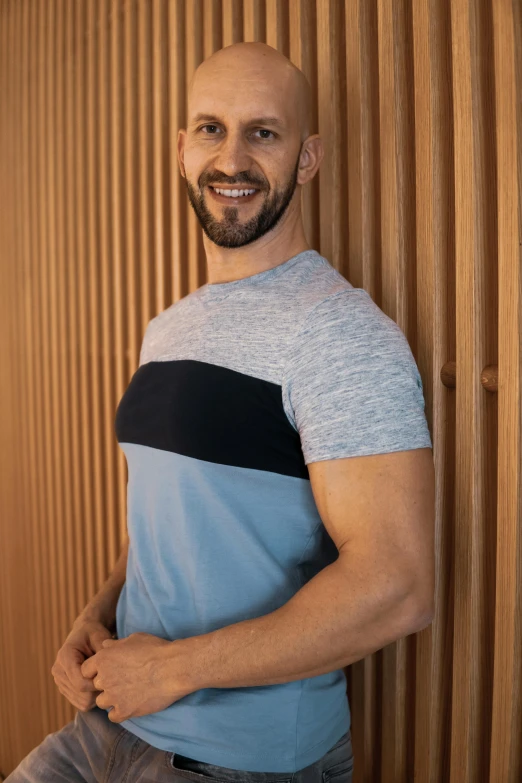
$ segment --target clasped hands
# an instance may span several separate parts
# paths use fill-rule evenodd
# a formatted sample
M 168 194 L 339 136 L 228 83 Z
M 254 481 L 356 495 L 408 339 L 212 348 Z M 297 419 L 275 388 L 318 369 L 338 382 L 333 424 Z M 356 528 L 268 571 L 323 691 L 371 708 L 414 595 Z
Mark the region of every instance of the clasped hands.
M 118 723 L 128 719 L 160 711 L 194 691 L 187 685 L 186 664 L 183 641 L 170 641 L 142 632 L 138 632 L 119 640 L 106 638 L 102 643 L 102 649 L 81 663 L 81 675 L 93 681 L 94 688 L 101 692 L 96 698 L 96 706 L 109 710 L 108 716 L 111 721 Z

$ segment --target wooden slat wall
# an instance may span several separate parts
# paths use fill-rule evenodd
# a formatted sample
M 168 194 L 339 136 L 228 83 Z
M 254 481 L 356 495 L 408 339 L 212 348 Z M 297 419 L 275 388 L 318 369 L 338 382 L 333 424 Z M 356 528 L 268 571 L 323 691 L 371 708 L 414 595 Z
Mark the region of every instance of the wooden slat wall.
M 178 127 L 184 127 L 187 84 L 198 64 L 215 50 L 238 41 L 263 40 L 280 50 L 306 72 L 314 91 L 317 129 L 325 140 L 326 154 L 318 176 L 303 190 L 303 209 L 308 239 L 354 286 L 363 287 L 407 335 L 422 376 L 436 469 L 436 617 L 431 626 L 347 668 L 355 758 L 354 782 L 511 783 L 522 780 L 522 464 L 521 381 L 522 287 L 522 5 L 519 0 L 11 0 L 0 0 L 0 601 L 0 770 L 6 775 L 44 736 L 72 719 L 75 710 L 57 691 L 49 669 L 74 619 L 111 570 L 125 530 L 126 465 L 112 427 L 116 407 L 136 367 L 145 326 L 153 316 L 207 281 L 201 233 L 178 170 L 175 144 Z

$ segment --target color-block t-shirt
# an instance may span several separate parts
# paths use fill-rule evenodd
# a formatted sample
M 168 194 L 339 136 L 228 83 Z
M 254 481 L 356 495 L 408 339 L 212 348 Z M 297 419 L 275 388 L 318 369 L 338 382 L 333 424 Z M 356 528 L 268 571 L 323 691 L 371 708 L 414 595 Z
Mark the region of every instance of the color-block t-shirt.
M 116 410 L 115 433 L 128 462 L 127 503 L 129 546 L 126 580 L 117 605 L 117 634 L 120 639 L 140 630 L 170 640 L 205 634 L 240 621 L 265 615 L 286 604 L 300 588 L 339 555 L 318 514 L 306 465 L 315 461 L 432 447 L 425 414 L 422 382 L 408 342 L 397 324 L 382 312 L 364 289 L 354 288 L 321 254 L 309 249 L 269 270 L 228 283 L 206 284 L 154 317 L 146 327 L 139 365 Z M 156 713 L 123 721 L 121 725 L 153 746 L 216 765 L 256 772 L 295 772 L 319 760 L 351 726 L 343 669 L 317 676 L 268 686 L 199 689 Z

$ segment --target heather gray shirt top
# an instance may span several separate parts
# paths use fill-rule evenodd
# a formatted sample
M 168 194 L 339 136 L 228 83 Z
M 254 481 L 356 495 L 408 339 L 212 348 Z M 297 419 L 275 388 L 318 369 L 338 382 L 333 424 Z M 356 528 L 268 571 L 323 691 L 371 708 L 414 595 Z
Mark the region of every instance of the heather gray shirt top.
M 119 639 L 141 630 L 171 640 L 204 634 L 228 625 L 268 614 L 285 604 L 308 581 L 339 556 L 322 522 L 312 494 L 307 465 L 311 462 L 432 447 L 425 414 L 422 381 L 405 335 L 364 290 L 355 288 L 316 250 L 305 251 L 270 270 L 234 282 L 204 285 L 154 317 L 147 326 L 140 355 L 140 364 L 119 404 L 115 424 L 117 437 L 128 463 L 128 529 L 130 541 L 126 580 L 117 607 L 117 632 Z M 344 670 L 337 670 L 320 676 L 267 686 L 199 689 L 159 712 L 122 722 L 123 726 L 155 747 L 217 765 L 255 772 L 295 772 L 319 760 L 351 726 Z

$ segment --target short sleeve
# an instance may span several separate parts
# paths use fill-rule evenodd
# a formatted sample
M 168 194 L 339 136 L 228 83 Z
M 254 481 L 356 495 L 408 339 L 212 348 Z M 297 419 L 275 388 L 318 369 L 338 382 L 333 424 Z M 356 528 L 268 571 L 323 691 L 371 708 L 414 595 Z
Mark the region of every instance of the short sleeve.
M 425 411 L 422 381 L 408 342 L 400 327 L 380 309 L 364 289 L 347 289 L 324 299 L 308 315 L 287 356 L 282 383 L 283 405 L 288 418 L 299 434 L 305 463 L 354 456 L 361 456 L 427 447 L 432 447 Z
M 138 367 L 139 366 L 150 361 L 149 357 L 151 344 L 151 326 L 153 319 L 149 321 L 146 327 L 141 346 L 140 350 Z

